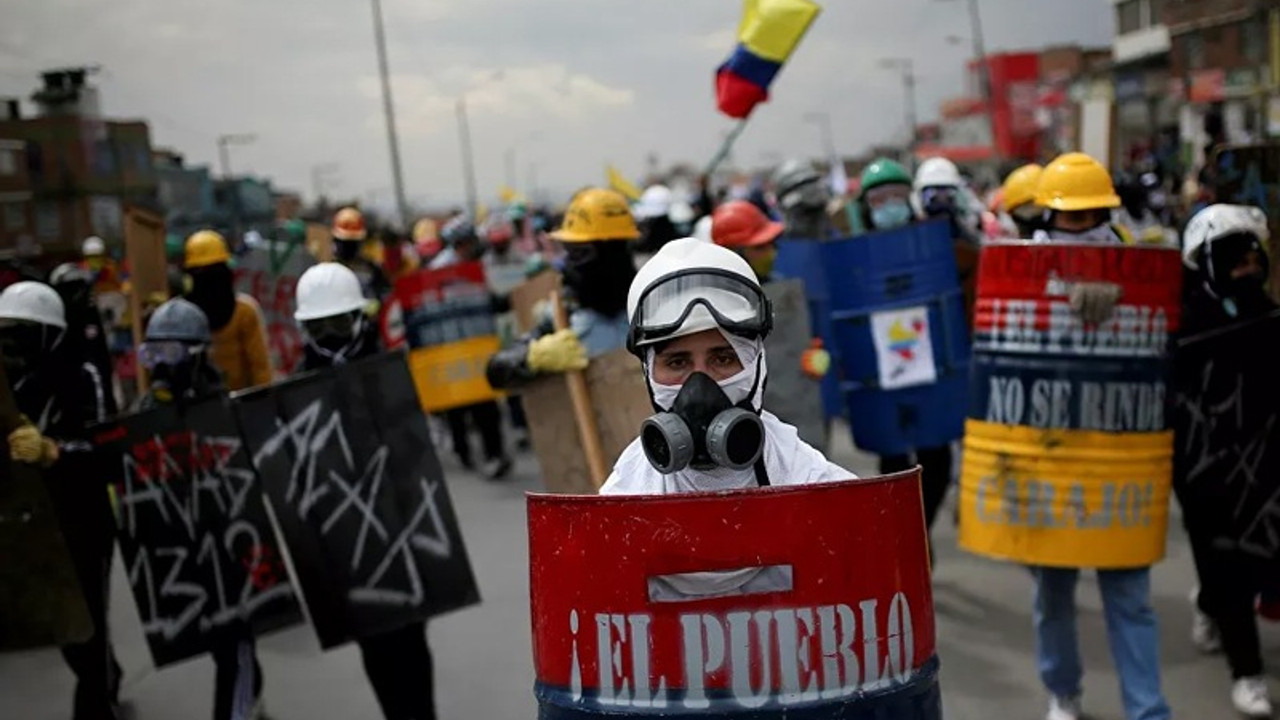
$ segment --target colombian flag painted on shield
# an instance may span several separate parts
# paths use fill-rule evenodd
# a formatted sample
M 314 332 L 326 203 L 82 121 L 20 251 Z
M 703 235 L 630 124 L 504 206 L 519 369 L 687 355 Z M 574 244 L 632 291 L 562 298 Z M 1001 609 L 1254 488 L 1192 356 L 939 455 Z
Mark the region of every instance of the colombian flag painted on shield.
M 738 44 L 726 62 L 719 67 L 716 74 L 716 94 L 718 108 L 728 116 L 741 119 L 747 117 L 757 104 L 767 101 L 769 87 L 778 72 L 797 46 L 811 24 L 821 11 L 821 7 L 811 0 L 744 0 L 743 16 L 738 29 Z

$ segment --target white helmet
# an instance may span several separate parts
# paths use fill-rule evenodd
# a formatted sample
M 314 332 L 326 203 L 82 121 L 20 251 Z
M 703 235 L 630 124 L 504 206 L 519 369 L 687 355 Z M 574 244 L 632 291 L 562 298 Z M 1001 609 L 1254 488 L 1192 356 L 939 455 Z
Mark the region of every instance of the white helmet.
M 692 232 L 692 236 L 702 241 L 709 243 L 713 243 L 712 226 L 712 215 L 705 215 L 696 222 Z
M 1183 260 L 1185 265 L 1192 270 L 1199 270 L 1198 260 L 1201 255 L 1201 247 L 1207 251 L 1215 241 L 1228 236 L 1247 232 L 1255 236 L 1261 246 L 1265 247 L 1269 239 L 1269 232 L 1265 213 L 1259 208 L 1252 206 L 1228 204 L 1215 204 L 1202 209 L 1190 219 L 1183 234 Z
M 21 281 L 8 286 L 0 295 L 0 319 L 29 321 L 65 330 L 67 326 L 64 305 L 60 297 L 52 287 L 43 283 L 31 281 Z
M 750 265 L 737 253 L 712 243 L 690 237 L 670 241 L 639 269 L 629 289 L 627 310 L 631 323 L 629 345 L 634 353 L 640 354 L 642 346 L 715 328 L 746 336 L 762 337 L 768 334 L 772 324 L 771 308 Z
M 90 236 L 83 241 L 81 247 L 82 255 L 86 257 L 101 256 L 105 254 L 106 250 L 104 241 L 99 236 Z
M 296 288 L 296 305 L 295 320 L 302 322 L 354 312 L 365 307 L 366 302 L 359 279 L 352 270 L 338 262 L 324 262 L 308 268 L 299 279 Z
M 679 225 L 691 222 L 695 219 L 696 215 L 695 211 L 690 203 L 682 199 L 676 199 L 670 206 L 668 214 L 672 223 Z
M 961 188 L 966 184 L 957 167 L 952 161 L 941 157 L 934 157 L 924 161 L 918 169 L 914 181 L 914 189 L 918 190 L 930 187 L 950 187 Z
M 635 209 L 635 214 L 642 219 L 650 219 L 664 216 L 668 214 L 673 200 L 673 191 L 665 185 L 657 184 L 649 187 L 644 191 Z

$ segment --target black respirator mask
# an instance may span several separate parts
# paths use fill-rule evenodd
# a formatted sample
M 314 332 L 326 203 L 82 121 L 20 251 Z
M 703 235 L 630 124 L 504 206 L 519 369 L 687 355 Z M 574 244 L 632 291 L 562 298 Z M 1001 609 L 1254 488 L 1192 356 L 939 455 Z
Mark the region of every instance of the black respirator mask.
M 641 429 L 641 444 L 647 458 L 656 470 L 665 475 L 675 473 L 688 467 L 705 471 L 721 467 L 739 470 L 751 468 L 760 458 L 763 452 L 765 435 L 762 419 L 751 408 L 749 398 L 736 406 L 712 378 L 701 372 L 695 372 L 685 381 L 670 411 L 660 412 L 645 420 Z
M 353 261 L 359 257 L 363 242 L 359 241 L 338 240 L 334 242 L 335 257 L 340 261 L 345 263 Z
M 365 317 L 362 310 L 302 322 L 307 341 L 321 354 L 331 358 L 336 362 L 344 361 L 360 349 L 364 335 Z

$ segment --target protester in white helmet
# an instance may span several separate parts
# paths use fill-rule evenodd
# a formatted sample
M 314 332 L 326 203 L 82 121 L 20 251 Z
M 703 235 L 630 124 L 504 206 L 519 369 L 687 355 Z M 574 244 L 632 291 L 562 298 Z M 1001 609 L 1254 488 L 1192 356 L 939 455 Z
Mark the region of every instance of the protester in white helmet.
M 108 385 L 80 345 L 70 342 L 64 304 L 55 290 L 42 282 L 20 281 L 0 292 L 0 354 L 14 404 L 21 415 L 17 427 L 6 427 L 9 461 L 43 468 L 43 485 L 48 491 L 92 624 L 88 638 L 62 645 L 62 655 L 76 677 L 71 716 L 74 720 L 114 720 L 117 716 L 117 696 L 122 675 L 110 643 L 108 627 L 112 547 L 114 531 L 105 483 L 101 482 L 89 440 L 88 425 L 105 420 Z M 32 577 L 31 588 L 43 587 L 39 578 Z M 51 596 L 47 602 L 61 602 Z
M 800 484 L 851 479 L 856 475 L 828 461 L 819 451 L 800 440 L 795 429 L 761 407 L 768 368 L 763 343 L 772 326 L 771 307 L 751 267 L 733 251 L 690 237 L 670 242 L 640 269 L 628 292 L 629 349 L 640 358 L 656 414 L 644 422 L 639 437 L 625 449 L 600 492 L 604 494 L 666 494 Z
M 297 283 L 295 318 L 299 324 L 306 344 L 305 355 L 301 371 L 312 371 L 339 365 L 377 354 L 381 349 L 375 325 L 367 319 L 364 291 L 356 273 L 341 263 L 327 262 L 312 266 L 302 274 Z M 434 686 L 431 652 L 427 642 L 426 622 L 415 622 L 385 632 L 361 638 L 358 642 L 366 675 L 387 720 L 435 719 Z
M 1276 606 L 1271 597 L 1280 585 L 1271 562 L 1234 541 L 1233 524 L 1240 518 L 1255 518 L 1269 494 L 1244 492 L 1232 479 L 1239 471 L 1241 459 L 1236 454 L 1218 459 L 1207 451 L 1208 439 L 1220 433 L 1244 436 L 1248 441 L 1249 484 L 1270 474 L 1277 463 L 1266 448 L 1277 442 L 1277 431 L 1269 427 L 1275 412 L 1267 387 L 1256 385 L 1259 376 L 1270 375 L 1270 362 L 1250 357 L 1249 348 L 1268 349 L 1280 343 L 1275 324 L 1265 324 L 1262 319 L 1278 310 L 1266 293 L 1269 265 L 1265 249 L 1269 235 L 1266 215 L 1260 208 L 1240 205 L 1214 204 L 1193 215 L 1184 232 L 1183 255 L 1185 274 L 1181 332 L 1185 338 L 1215 334 L 1208 351 L 1188 352 L 1179 347 L 1174 357 L 1179 399 L 1174 408 L 1175 448 L 1173 487 L 1180 503 L 1200 586 L 1192 594 L 1193 610 L 1192 641 L 1204 653 L 1223 651 L 1233 680 L 1231 699 L 1236 710 L 1247 717 L 1271 717 L 1272 705 L 1268 691 L 1256 614 L 1273 615 Z M 1214 405 L 1239 393 L 1242 386 L 1250 397 L 1234 398 L 1227 407 L 1231 422 L 1220 429 Z
M 637 243 L 637 249 L 642 252 L 655 252 L 668 242 L 682 236 L 677 233 L 673 219 L 670 215 L 675 196 L 672 190 L 665 185 L 655 184 L 646 188 L 633 211 L 638 220 L 641 236 Z
M 927 218 L 941 218 L 950 221 L 953 239 L 979 244 L 980 239 L 980 212 L 977 199 L 954 163 L 946 158 L 935 157 L 925 160 L 919 167 L 913 181 L 914 199 L 920 212 Z

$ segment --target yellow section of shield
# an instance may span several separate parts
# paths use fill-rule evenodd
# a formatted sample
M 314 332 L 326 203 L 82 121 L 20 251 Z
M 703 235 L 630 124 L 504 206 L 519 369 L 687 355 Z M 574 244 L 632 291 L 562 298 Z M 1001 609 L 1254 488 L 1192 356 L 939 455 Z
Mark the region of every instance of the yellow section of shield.
M 478 337 L 441 345 L 412 350 L 409 354 L 408 363 L 423 409 L 428 412 L 438 412 L 496 399 L 501 395 L 488 384 L 485 372 L 488 361 L 500 348 L 500 338 L 495 335 Z
M 960 500 L 960 547 L 979 555 L 1031 565 L 1076 568 L 1138 568 L 1152 565 L 1164 557 L 1172 469 L 1173 431 L 1153 433 L 1111 433 L 1075 430 L 1048 430 L 967 420 L 965 433 Z

